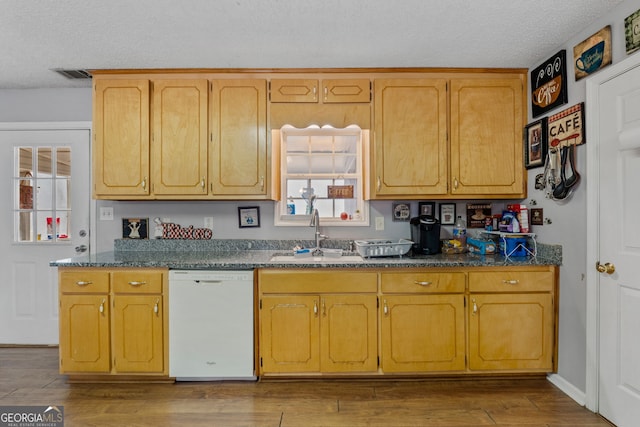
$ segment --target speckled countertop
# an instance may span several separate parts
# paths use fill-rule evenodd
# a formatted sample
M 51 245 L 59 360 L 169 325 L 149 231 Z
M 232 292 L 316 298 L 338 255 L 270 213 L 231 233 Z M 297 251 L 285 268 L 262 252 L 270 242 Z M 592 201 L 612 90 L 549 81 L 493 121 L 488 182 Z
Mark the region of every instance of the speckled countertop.
M 562 248 L 558 245 L 537 244 L 537 257 L 506 257 L 499 255 L 445 254 L 411 257 L 391 257 L 365 258 L 360 261 L 350 261 L 339 258 L 316 261 L 309 259 L 297 259 L 290 261 L 272 261 L 272 256 L 287 254 L 296 244 L 309 247 L 313 242 L 277 240 L 210 240 L 206 241 L 186 240 L 138 240 L 120 239 L 115 241 L 114 251 L 105 252 L 52 261 L 49 266 L 58 267 L 167 267 L 171 269 L 248 270 L 259 268 L 389 268 L 393 267 L 408 268 L 433 267 L 498 266 L 543 265 L 562 265 Z M 349 250 L 352 241 L 344 240 L 330 240 L 328 247 Z

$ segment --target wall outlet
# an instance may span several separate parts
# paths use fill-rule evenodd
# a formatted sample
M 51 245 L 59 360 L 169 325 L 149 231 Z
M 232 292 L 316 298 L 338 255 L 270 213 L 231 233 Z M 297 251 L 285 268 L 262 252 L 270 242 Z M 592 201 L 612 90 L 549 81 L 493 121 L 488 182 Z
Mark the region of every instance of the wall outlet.
M 380 231 L 384 230 L 384 217 L 378 216 L 380 217 L 375 217 L 375 230 Z
M 114 220 L 114 211 L 113 207 L 100 207 L 99 210 L 99 219 L 105 221 L 110 221 Z
M 213 231 L 213 217 L 204 217 L 204 227 L 209 229 Z

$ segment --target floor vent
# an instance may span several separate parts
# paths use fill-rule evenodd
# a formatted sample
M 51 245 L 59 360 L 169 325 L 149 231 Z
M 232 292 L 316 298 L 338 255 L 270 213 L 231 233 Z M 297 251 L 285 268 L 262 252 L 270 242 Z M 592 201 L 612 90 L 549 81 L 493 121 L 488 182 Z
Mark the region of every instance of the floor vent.
M 69 79 L 91 79 L 91 75 L 88 71 L 81 69 L 51 69 L 55 72 L 60 74 Z

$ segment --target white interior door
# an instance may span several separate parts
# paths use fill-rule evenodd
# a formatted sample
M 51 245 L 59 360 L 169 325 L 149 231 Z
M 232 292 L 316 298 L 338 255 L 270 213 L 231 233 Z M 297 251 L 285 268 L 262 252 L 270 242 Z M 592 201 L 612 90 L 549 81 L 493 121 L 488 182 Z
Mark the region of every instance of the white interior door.
M 34 124 L 1 125 L 0 130 L 0 191 L 7 198 L 0 211 L 0 218 L 4 231 L 0 240 L 2 274 L 4 278 L 0 283 L 0 344 L 58 344 L 58 315 L 57 270 L 49 266 L 49 261 L 74 256 L 89 249 L 90 212 L 90 123 L 56 124 Z
M 637 426 L 640 416 L 640 275 L 640 66 L 636 66 L 621 74 L 601 83 L 598 90 L 597 117 L 590 118 L 598 121 L 599 219 L 598 223 L 599 253 L 596 277 L 599 282 L 599 331 L 598 395 L 599 413 L 620 427 Z

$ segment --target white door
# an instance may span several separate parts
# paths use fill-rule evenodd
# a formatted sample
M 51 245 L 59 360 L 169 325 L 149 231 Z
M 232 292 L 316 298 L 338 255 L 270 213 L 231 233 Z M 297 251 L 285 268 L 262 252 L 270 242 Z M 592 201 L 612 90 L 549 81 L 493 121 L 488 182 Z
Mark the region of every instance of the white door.
M 597 269 L 596 277 L 599 282 L 599 330 L 598 397 L 599 413 L 620 427 L 637 426 L 640 419 L 640 65 L 601 83 L 598 90 L 599 103 L 594 108 L 594 116 L 586 119 L 598 120 L 598 138 L 599 204 L 600 208 L 598 224 L 599 232 L 598 256 L 590 268 Z
M 58 332 L 57 269 L 48 266 L 51 260 L 72 257 L 79 253 L 88 251 L 90 223 L 90 123 L 67 124 L 31 124 L 1 125 L 0 130 L 0 193 L 5 195 L 5 202 L 0 209 L 0 223 L 4 225 L 0 240 L 0 265 L 3 278 L 0 282 L 0 344 L 58 344 Z

